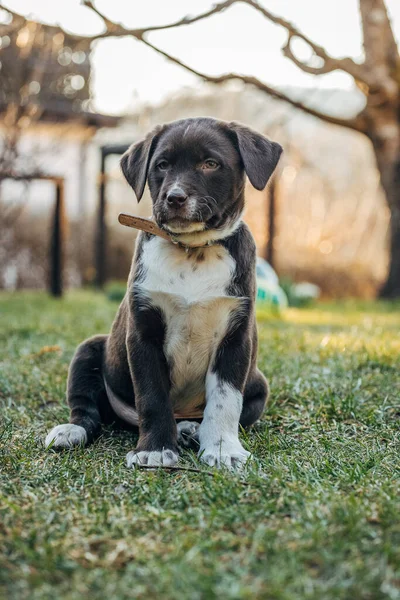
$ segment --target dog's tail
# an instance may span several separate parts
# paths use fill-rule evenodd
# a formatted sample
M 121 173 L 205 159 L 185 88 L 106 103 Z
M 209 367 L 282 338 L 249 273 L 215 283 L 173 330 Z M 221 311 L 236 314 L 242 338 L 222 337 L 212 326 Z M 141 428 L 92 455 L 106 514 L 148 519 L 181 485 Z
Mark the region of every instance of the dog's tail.
M 129 424 L 137 427 L 139 424 L 139 420 L 137 411 L 135 409 L 124 402 L 116 395 L 108 384 L 104 376 L 104 384 L 108 399 L 112 408 L 117 416 L 121 419 Z

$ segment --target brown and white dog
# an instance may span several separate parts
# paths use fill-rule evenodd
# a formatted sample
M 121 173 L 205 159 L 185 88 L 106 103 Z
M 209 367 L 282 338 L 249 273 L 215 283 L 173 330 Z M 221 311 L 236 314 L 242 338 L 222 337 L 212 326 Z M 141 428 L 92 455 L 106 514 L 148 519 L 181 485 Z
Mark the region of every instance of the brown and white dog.
M 199 458 L 209 465 L 235 467 L 244 464 L 250 456 L 238 439 L 239 424 L 246 428 L 261 416 L 268 394 L 267 382 L 257 367 L 257 333 L 254 307 L 256 286 L 255 279 L 256 247 L 250 231 L 241 219 L 244 206 L 245 173 L 255 188 L 262 191 L 276 166 L 282 150 L 278 144 L 242 125 L 208 118 L 192 118 L 160 126 L 126 152 L 121 161 L 122 171 L 140 201 L 147 181 L 153 202 L 153 216 L 158 226 L 170 234 L 176 243 L 148 233 L 139 234 L 126 292 L 109 335 L 98 335 L 82 343 L 77 350 L 70 367 L 67 390 L 68 401 L 71 411 L 70 423 L 56 426 L 46 437 L 46 447 L 66 448 L 89 443 L 100 433 L 101 423 L 123 422 L 139 428 L 139 439 L 136 449 L 127 454 L 127 465 L 175 465 L 178 461 L 178 444 L 189 445 L 198 441 Z

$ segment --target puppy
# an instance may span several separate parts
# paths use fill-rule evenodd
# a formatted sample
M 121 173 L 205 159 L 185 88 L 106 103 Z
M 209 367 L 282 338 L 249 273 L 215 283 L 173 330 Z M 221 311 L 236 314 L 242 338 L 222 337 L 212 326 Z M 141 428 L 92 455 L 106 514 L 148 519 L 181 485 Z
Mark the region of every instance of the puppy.
M 102 423 L 122 422 L 140 428 L 137 448 L 127 454 L 127 465 L 176 465 L 178 461 L 178 442 L 187 445 L 198 442 L 199 458 L 210 466 L 240 467 L 250 457 L 239 441 L 238 428 L 252 425 L 262 414 L 268 395 L 267 381 L 257 367 L 257 334 L 254 305 L 256 288 L 255 271 L 256 248 L 252 235 L 243 221 L 245 174 L 256 189 L 262 190 L 275 169 L 282 150 L 278 144 L 242 125 L 208 118 L 191 118 L 156 127 L 144 140 L 133 145 L 121 158 L 122 172 L 140 201 L 148 181 L 153 203 L 153 218 L 169 239 L 141 232 L 138 237 L 126 292 L 109 335 L 97 335 L 79 345 L 70 367 L 67 388 L 67 397 L 71 412 L 70 423 L 56 426 L 46 437 L 46 447 L 68 448 L 92 442 L 99 433 Z

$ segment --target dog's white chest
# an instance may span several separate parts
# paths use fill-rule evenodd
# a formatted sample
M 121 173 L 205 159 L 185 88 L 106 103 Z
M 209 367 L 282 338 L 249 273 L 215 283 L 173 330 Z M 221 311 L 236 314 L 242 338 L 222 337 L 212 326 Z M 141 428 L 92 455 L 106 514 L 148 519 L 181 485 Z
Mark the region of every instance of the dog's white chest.
M 226 298 L 226 291 L 235 270 L 235 262 L 230 254 L 223 246 L 217 245 L 204 248 L 192 249 L 187 252 L 168 241 L 158 237 L 154 237 L 143 245 L 142 263 L 145 274 L 144 281 L 140 283 L 141 288 L 150 293 L 162 293 L 174 296 L 178 296 L 188 304 L 199 303 L 207 299 L 224 296 Z
M 169 242 L 160 238 L 153 238 L 143 246 L 142 261 L 145 276 L 139 285 L 152 304 L 161 310 L 166 325 L 164 351 L 169 365 L 172 388 L 171 396 L 176 414 L 184 416 L 194 416 L 196 409 L 204 404 L 205 380 L 206 373 L 218 347 L 226 332 L 231 315 L 240 305 L 240 299 L 227 295 L 226 291 L 232 279 L 235 269 L 235 261 L 223 246 L 217 245 L 208 248 L 192 250 L 186 253 Z

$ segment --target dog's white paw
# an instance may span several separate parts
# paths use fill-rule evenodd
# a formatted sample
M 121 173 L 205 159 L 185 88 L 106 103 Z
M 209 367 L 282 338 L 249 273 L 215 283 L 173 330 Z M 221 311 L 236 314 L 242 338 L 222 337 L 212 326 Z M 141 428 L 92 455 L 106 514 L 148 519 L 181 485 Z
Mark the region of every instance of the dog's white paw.
M 175 452 L 169 449 L 159 451 L 130 451 L 126 456 L 126 461 L 128 468 L 143 465 L 152 466 L 175 466 L 178 462 L 179 457 Z
M 72 424 L 62 424 L 53 428 L 48 434 L 45 439 L 45 444 L 46 448 L 50 447 L 55 448 L 71 448 L 77 446 L 82 446 L 86 444 L 87 440 L 87 434 L 84 428 L 78 425 Z
M 200 424 L 196 422 L 192 421 L 182 421 L 177 423 L 177 437 L 178 444 L 186 448 L 199 448 L 199 430 Z
M 210 466 L 214 466 L 218 468 L 222 467 L 226 467 L 230 469 L 241 469 L 252 457 L 251 453 L 245 450 L 242 446 L 239 441 L 235 442 L 225 442 L 222 439 L 219 443 L 215 443 L 211 446 L 207 446 L 199 451 L 199 459 Z

